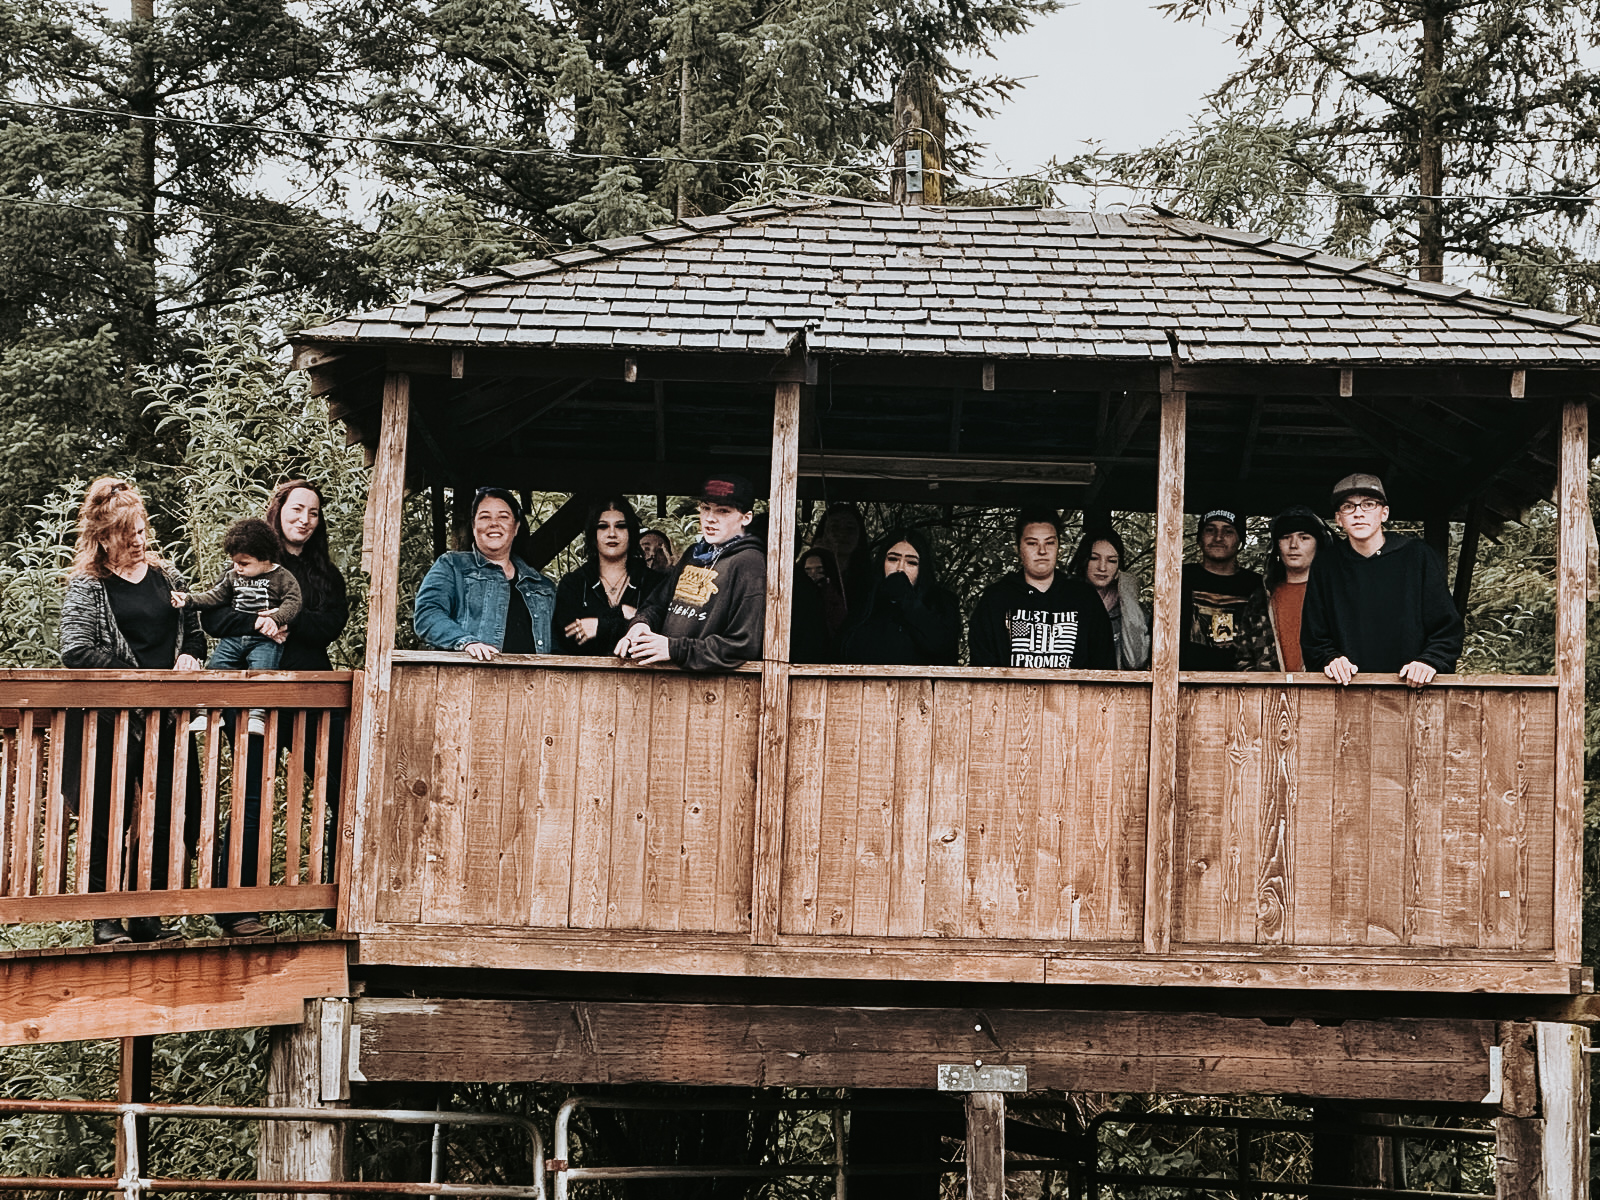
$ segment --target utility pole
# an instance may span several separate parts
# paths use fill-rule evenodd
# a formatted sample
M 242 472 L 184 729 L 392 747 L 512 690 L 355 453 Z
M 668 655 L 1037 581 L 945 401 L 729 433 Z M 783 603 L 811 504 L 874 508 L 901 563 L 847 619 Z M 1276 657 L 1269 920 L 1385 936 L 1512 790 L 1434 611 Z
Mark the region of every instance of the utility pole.
M 923 63 L 915 62 L 909 65 L 895 92 L 893 114 L 892 164 L 890 176 L 890 202 L 899 204 L 940 205 L 944 202 L 943 147 L 945 136 L 945 102 L 932 71 Z
M 1441 114 L 1444 108 L 1443 83 L 1445 17 L 1443 0 L 1424 0 L 1422 7 L 1421 68 L 1421 87 L 1418 99 L 1418 187 L 1419 191 L 1418 224 L 1419 280 L 1429 282 L 1443 283 L 1444 232 L 1441 196 L 1443 188 L 1443 143 Z
M 686 52 L 680 63 L 680 154 L 687 159 L 689 152 L 690 98 L 690 67 Z M 679 219 L 689 215 L 687 190 L 681 178 L 677 188 L 677 199 L 676 214 Z
M 139 279 L 139 344 L 131 347 L 130 366 L 153 362 L 157 320 L 155 207 L 157 130 L 153 49 L 154 39 L 154 0 L 131 0 L 130 15 L 132 20 L 129 106 L 132 117 L 130 132 L 134 140 L 133 194 L 137 208 L 129 227 L 129 258 L 135 263 Z

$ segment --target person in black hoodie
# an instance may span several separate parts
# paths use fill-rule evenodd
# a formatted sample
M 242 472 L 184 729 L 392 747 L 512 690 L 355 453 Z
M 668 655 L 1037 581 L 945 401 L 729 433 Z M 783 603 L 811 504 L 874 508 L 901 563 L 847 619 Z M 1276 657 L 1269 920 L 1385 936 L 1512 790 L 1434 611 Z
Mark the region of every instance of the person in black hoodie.
M 643 602 L 663 580 L 666 573 L 649 569 L 645 561 L 638 515 L 626 497 L 619 495 L 591 504 L 584 527 L 585 563 L 562 578 L 556 592 L 552 624 L 557 653 L 573 655 L 598 655 L 610 652 Z
M 930 541 L 920 529 L 897 528 L 884 535 L 876 564 L 877 578 L 860 614 L 853 614 L 842 641 L 842 660 L 849 663 L 921 666 L 950 666 L 957 665 L 961 619 L 958 600 L 951 592 L 937 585 L 937 571 Z
M 694 671 L 726 670 L 761 657 L 763 648 L 766 569 L 763 541 L 746 533 L 753 519 L 754 491 L 749 479 L 733 474 L 718 474 L 706 479 L 698 502 L 701 538 L 684 552 L 675 567 L 639 609 L 614 651 L 616 656 L 642 665 L 670 662 Z
M 1100 597 L 1090 585 L 1057 571 L 1062 520 L 1053 509 L 1019 511 L 1014 524 L 1021 568 L 988 586 L 975 609 L 968 629 L 971 665 L 1063 669 L 1115 669 L 1115 656 L 1111 624 Z
M 1348 538 L 1313 560 L 1302 614 L 1301 645 L 1307 670 L 1318 670 L 1345 686 L 1360 672 L 1396 674 L 1412 688 L 1429 685 L 1437 673 L 1453 671 L 1463 644 L 1463 624 L 1445 582 L 1444 565 L 1435 551 L 1417 540 L 1383 532 L 1389 509 L 1383 484 L 1376 475 L 1352 474 L 1335 486 L 1332 499 L 1338 523 Z

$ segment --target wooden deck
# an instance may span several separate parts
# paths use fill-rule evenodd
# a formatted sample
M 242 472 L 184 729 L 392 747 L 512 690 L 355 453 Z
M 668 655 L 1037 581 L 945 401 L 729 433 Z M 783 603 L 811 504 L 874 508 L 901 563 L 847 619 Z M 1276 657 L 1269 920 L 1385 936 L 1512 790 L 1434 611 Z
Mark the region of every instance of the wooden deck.
M 1341 689 L 1317 677 L 1194 675 L 1180 681 L 1169 951 L 1146 952 L 1146 871 L 1161 857 L 1147 835 L 1152 686 L 1146 674 L 796 668 L 788 671 L 776 936 L 764 942 L 753 933 L 761 683 L 757 669 L 710 677 L 559 657 L 480 665 L 455 655 L 399 652 L 393 663 L 389 785 L 367 813 L 349 913 L 364 962 L 795 977 L 1568 992 L 1585 989 L 1585 976 L 1555 954 L 1555 679 L 1544 677 L 1444 677 L 1425 693 L 1372 682 Z

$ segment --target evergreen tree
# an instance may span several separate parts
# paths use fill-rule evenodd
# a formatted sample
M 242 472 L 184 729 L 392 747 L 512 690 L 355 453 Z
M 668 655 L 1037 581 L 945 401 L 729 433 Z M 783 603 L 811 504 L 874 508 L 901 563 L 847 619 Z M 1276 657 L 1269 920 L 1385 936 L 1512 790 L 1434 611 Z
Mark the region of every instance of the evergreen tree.
M 1600 182 L 1600 77 L 1585 56 L 1600 38 L 1600 13 L 1575 0 L 1174 0 L 1162 10 L 1181 21 L 1236 16 L 1243 61 L 1191 132 L 1135 154 L 1087 156 L 1058 166 L 1062 179 L 1108 172 L 1154 189 L 1157 197 L 1205 219 L 1242 223 L 1327 244 L 1346 253 L 1377 257 L 1427 280 L 1440 280 L 1447 255 L 1490 264 L 1508 293 L 1531 302 L 1583 311 L 1593 303 L 1594 274 L 1584 265 L 1589 204 L 1577 198 Z

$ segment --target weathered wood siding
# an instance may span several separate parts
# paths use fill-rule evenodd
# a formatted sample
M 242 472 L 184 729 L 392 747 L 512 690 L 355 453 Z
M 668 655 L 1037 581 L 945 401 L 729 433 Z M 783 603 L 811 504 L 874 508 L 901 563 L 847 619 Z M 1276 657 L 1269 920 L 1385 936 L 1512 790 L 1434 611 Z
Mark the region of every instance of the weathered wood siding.
M 1141 937 L 1149 725 L 1149 688 L 1137 685 L 898 678 L 792 678 L 779 919 L 781 933 L 1073 941 L 1132 941 Z
M 1181 691 L 1178 749 L 1177 859 L 1173 941 L 1203 944 L 1404 947 L 1499 951 L 1547 951 L 1553 947 L 1555 689 L 1548 687 L 1337 688 L 1186 684 Z
M 378 884 L 376 920 L 406 924 L 736 932 L 749 930 L 759 676 L 694 677 L 677 673 L 501 668 L 404 663 L 395 665 L 388 788 L 383 816 L 372 842 Z

